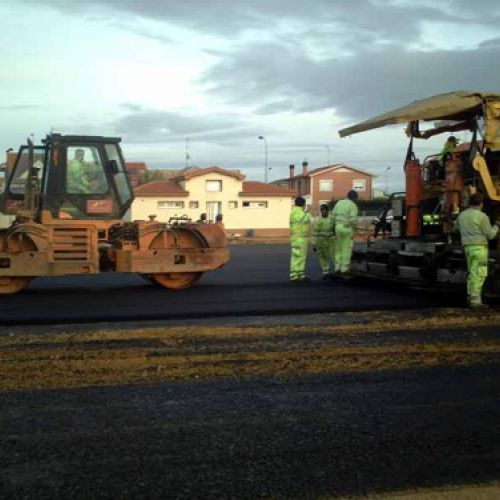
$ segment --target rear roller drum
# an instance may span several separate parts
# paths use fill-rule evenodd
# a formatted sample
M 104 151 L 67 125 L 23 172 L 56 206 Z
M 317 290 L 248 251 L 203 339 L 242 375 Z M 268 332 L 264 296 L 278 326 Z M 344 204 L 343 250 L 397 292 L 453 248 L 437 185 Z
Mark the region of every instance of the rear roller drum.
M 150 249 L 187 248 L 203 248 L 205 245 L 198 235 L 187 229 L 176 229 L 175 234 L 171 231 L 165 231 L 160 234 L 151 242 Z M 193 285 L 199 280 L 203 273 L 201 272 L 172 272 L 168 273 L 158 273 L 147 276 L 160 286 L 170 289 L 183 289 L 188 288 Z

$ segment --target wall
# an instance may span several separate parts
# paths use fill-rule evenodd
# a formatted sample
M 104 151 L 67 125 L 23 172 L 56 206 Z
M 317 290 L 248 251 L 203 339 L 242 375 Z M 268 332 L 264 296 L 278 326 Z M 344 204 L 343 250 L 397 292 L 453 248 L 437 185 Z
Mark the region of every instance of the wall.
M 346 197 L 348 191 L 353 190 L 353 180 L 361 179 L 366 180 L 366 188 L 364 192 L 358 191 L 359 199 L 367 200 L 371 199 L 372 185 L 372 178 L 368 175 L 353 171 L 346 168 L 339 168 L 337 170 L 316 175 L 312 177 L 313 182 L 312 184 L 313 208 L 318 209 L 320 200 L 341 199 Z M 333 180 L 333 192 L 322 192 L 319 190 L 320 180 Z
M 147 220 L 149 215 L 156 215 L 159 221 L 168 222 L 170 217 L 185 215 L 193 220 L 198 220 L 201 213 L 207 213 L 206 203 L 210 201 L 221 202 L 224 226 L 230 230 L 288 228 L 289 222 L 289 216 L 292 204 L 292 197 L 238 196 L 242 189 L 242 181 L 231 177 L 218 174 L 207 174 L 186 181 L 183 187 L 190 193 L 188 197 L 137 197 L 132 206 L 132 220 Z M 158 209 L 158 201 L 184 201 L 184 209 Z M 205 184 L 206 180 L 222 180 L 222 192 L 205 192 Z M 268 201 L 268 208 L 243 208 L 242 201 Z M 198 201 L 199 207 L 195 209 L 189 209 L 189 201 Z M 229 208 L 229 201 L 235 201 L 239 204 L 237 208 Z
M 296 177 L 292 179 L 291 185 L 291 189 L 296 191 L 298 195 L 303 197 L 309 194 L 310 194 L 310 187 L 311 179 L 308 177 Z

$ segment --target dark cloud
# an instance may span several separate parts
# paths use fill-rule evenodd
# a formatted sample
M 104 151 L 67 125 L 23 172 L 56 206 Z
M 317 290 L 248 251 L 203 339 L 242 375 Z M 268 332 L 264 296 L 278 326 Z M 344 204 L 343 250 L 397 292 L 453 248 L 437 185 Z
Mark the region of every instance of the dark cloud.
M 43 4 L 71 15 L 91 14 L 100 13 L 108 18 L 122 19 L 124 14 L 184 26 L 198 31 L 214 33 L 223 36 L 251 29 L 271 31 L 279 24 L 287 21 L 292 22 L 297 26 L 297 36 L 306 31 L 314 33 L 329 32 L 338 32 L 339 26 L 345 26 L 342 30 L 347 37 L 354 39 L 361 38 L 408 39 L 416 35 L 422 20 L 435 20 L 460 19 L 461 17 L 450 1 L 450 9 L 437 2 L 403 2 L 372 0 L 299 0 L 268 0 L 264 2 L 249 2 L 245 0 L 170 0 L 166 1 L 150 0 L 85 0 L 19 0 L 39 7 Z M 481 20 L 485 13 L 483 8 L 477 1 L 467 20 L 476 19 Z M 486 11 L 491 15 L 491 8 Z
M 132 25 L 132 32 L 170 44 L 168 34 L 146 32 L 133 27 L 134 19 L 141 18 L 192 29 L 193 35 L 211 33 L 227 40 L 228 51 L 208 49 L 219 61 L 199 79 L 207 90 L 229 103 L 251 105 L 257 114 L 269 114 L 285 111 L 294 112 L 335 109 L 339 115 L 350 119 L 362 118 L 423 96 L 463 88 L 499 89 L 499 74 L 495 66 L 500 50 L 498 39 L 484 42 L 478 50 L 410 52 L 406 49 L 411 43 L 418 47 L 422 26 L 426 22 L 454 23 L 467 31 L 469 24 L 497 26 L 500 19 L 500 4 L 497 0 L 437 2 L 433 0 L 267 0 L 263 2 L 250 2 L 246 0 L 141 0 L 18 0 L 36 6 L 46 5 L 70 15 L 98 15 L 108 22 L 124 23 L 124 29 Z M 180 116 L 169 116 L 136 110 L 137 123 L 132 125 L 142 130 L 155 129 L 162 120 L 161 135 L 169 135 L 172 127 L 180 133 L 199 133 L 209 128 Z M 259 32 L 265 42 L 247 42 L 241 33 L 251 31 L 254 41 Z
M 171 112 L 144 110 L 132 104 L 125 104 L 123 108 L 131 111 L 110 123 L 109 128 L 113 133 L 122 136 L 127 143 L 146 143 L 177 142 L 188 137 L 198 140 L 212 141 L 221 144 L 225 141 L 232 141 L 236 138 L 252 137 L 257 135 L 258 131 L 241 117 L 229 115 L 191 115 Z
M 500 75 L 496 63 L 500 57 L 500 44 L 485 44 L 481 50 L 458 51 L 410 52 L 397 45 L 391 45 L 375 50 L 366 49 L 348 57 L 314 60 L 301 47 L 290 44 L 279 44 L 262 43 L 242 46 L 206 72 L 201 82 L 210 85 L 210 91 L 240 104 L 252 104 L 260 111 L 275 102 L 289 102 L 294 112 L 334 109 L 342 116 L 352 118 L 364 118 L 422 97 L 458 89 L 493 90 L 500 88 Z
M 278 100 L 265 105 L 258 108 L 254 111 L 258 114 L 266 115 L 271 114 L 290 111 L 294 109 L 294 106 L 292 101 L 288 99 L 281 99 L 283 100 Z
M 110 24 L 117 28 L 140 37 L 149 39 L 168 45 L 172 45 L 177 43 L 174 39 L 169 36 L 162 33 L 157 33 L 149 31 L 145 29 L 141 29 L 136 26 L 132 23 L 128 23 L 122 22 L 114 21 Z

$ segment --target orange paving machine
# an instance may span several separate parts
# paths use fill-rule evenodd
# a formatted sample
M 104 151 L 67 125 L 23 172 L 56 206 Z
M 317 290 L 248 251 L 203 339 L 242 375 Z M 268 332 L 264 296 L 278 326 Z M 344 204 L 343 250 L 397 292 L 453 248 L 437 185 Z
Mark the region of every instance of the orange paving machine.
M 86 275 L 107 272 L 138 273 L 166 288 L 173 289 L 187 288 L 195 283 L 204 272 L 219 269 L 230 259 L 223 224 L 194 224 L 188 219 L 181 218 L 165 223 L 154 220 L 127 222 L 122 220 L 133 202 L 134 195 L 125 171 L 119 138 L 51 134 L 39 145 L 34 145 L 31 140 L 21 147 L 17 155 L 7 154 L 5 188 L 0 201 L 1 213 L 16 217 L 10 227 L 0 230 L 0 294 L 10 294 L 20 291 L 38 276 Z
M 422 285 L 450 287 L 454 285 L 463 286 L 467 278 L 466 264 L 458 235 L 454 229 L 454 222 L 460 210 L 466 208 L 471 194 L 478 191 L 484 195 L 484 209 L 492 223 L 500 219 L 500 94 L 485 93 L 470 91 L 457 91 L 426 98 L 362 122 L 339 132 L 342 137 L 392 124 L 406 123 L 406 134 L 410 139 L 404 166 L 406 191 L 391 195 L 377 222 L 375 233 L 365 241 L 355 243 L 351 268 L 355 274 Z M 419 162 L 413 149 L 414 139 L 427 139 L 436 135 L 457 133 L 470 134 L 465 143 L 439 155 L 432 155 Z M 500 239 L 490 241 L 489 276 L 485 286 L 486 294 L 500 296 Z

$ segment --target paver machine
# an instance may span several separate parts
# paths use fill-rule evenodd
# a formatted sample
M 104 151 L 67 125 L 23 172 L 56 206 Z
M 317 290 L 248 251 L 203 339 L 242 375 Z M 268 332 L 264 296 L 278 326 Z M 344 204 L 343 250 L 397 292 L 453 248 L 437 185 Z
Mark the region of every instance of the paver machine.
M 153 215 L 148 221 L 124 222 L 122 219 L 132 204 L 134 195 L 126 174 L 119 138 L 92 136 L 63 135 L 54 133 L 47 136 L 40 145 L 34 145 L 31 140 L 20 148 L 17 156 L 7 155 L 5 188 L 0 201 L 1 212 L 16 219 L 7 229 L 0 230 L 0 294 L 10 294 L 23 290 L 35 276 L 87 275 L 108 272 L 139 273 L 166 288 L 175 289 L 187 288 L 195 283 L 204 272 L 220 268 L 230 259 L 222 224 L 194 224 L 188 219 L 173 220 L 168 223 L 158 222 Z
M 401 281 L 413 284 L 448 287 L 465 285 L 467 277 L 466 262 L 461 248 L 459 235 L 454 231 L 454 222 L 459 211 L 467 207 L 470 194 L 481 191 L 485 198 L 484 209 L 493 223 L 500 218 L 500 94 L 485 93 L 470 91 L 456 91 L 423 99 L 339 131 L 341 137 L 388 125 L 405 123 L 409 144 L 404 164 L 406 191 L 390 197 L 379 221 L 384 228 L 389 227 L 390 231 L 377 231 L 365 241 L 355 243 L 352 264 L 354 274 Z M 414 139 L 424 139 L 443 134 L 443 145 L 447 135 L 458 132 L 470 134 L 470 140 L 445 156 L 432 155 L 419 162 L 414 151 Z M 489 277 L 485 285 L 485 294 L 500 296 L 500 243 L 498 239 L 490 242 Z

